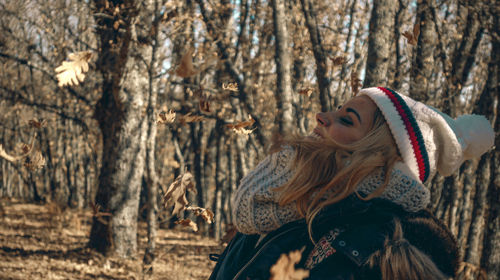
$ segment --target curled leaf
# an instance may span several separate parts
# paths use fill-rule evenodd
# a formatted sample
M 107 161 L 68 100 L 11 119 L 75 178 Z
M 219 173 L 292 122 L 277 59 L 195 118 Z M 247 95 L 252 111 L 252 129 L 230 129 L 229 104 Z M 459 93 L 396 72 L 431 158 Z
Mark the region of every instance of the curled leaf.
M 179 175 L 164 193 L 165 193 L 164 198 L 164 202 L 166 207 L 171 206 L 173 203 L 174 207 L 172 214 L 176 216 L 179 212 L 184 210 L 188 204 L 188 201 L 186 197 L 186 192 L 190 189 L 193 193 L 197 193 L 194 183 L 194 179 L 191 173 L 187 172 L 186 173 Z
M 33 153 L 33 154 L 24 164 L 25 167 L 32 171 L 35 171 L 42 168 L 45 164 L 46 163 L 45 159 L 39 150 Z
M 78 85 L 79 83 L 84 81 L 85 75 L 84 73 L 89 70 L 88 64 L 92 56 L 92 51 L 84 51 L 82 52 L 72 53 L 68 55 L 69 61 L 64 61 L 61 66 L 57 67 L 55 70 L 57 74 L 58 86 L 61 87 L 68 85 Z
M 233 91 L 237 92 L 238 90 L 238 84 L 236 83 L 228 83 L 227 85 L 223 83 L 222 85 L 222 89 L 225 90 Z
M 160 124 L 168 124 L 173 123 L 176 117 L 176 113 L 172 110 L 170 110 L 167 112 L 163 111 L 158 114 L 158 118 L 157 123 Z
M 309 88 L 305 88 L 307 89 L 303 89 L 298 92 L 298 94 L 308 96 L 306 97 L 310 97 L 313 92 L 313 89 Z
M 255 124 L 255 120 L 249 114 L 249 120 L 247 121 L 239 122 L 235 124 L 227 124 L 226 126 L 231 129 L 234 133 L 242 135 L 247 135 L 253 132 L 254 129 L 248 129 L 244 128 L 253 125 L 254 122 Z
M 238 232 L 236 228 L 233 224 L 227 224 L 226 227 L 225 233 L 221 239 L 221 243 L 229 243 L 236 234 Z
M 353 94 L 353 96 L 356 96 L 359 91 L 360 87 L 362 86 L 361 81 L 358 77 L 358 73 L 355 71 L 354 70 L 351 74 L 351 87 Z
M 192 57 L 194 50 L 193 48 L 189 48 L 186 52 L 182 57 L 180 61 L 180 63 L 175 72 L 176 74 L 177 75 L 183 78 L 186 78 L 194 75 L 198 73 L 198 71 L 194 69 Z
M 23 154 L 15 156 L 9 155 L 4 149 L 2 144 L 0 144 L 0 157 L 5 159 L 13 163 L 23 158 L 27 157 L 32 150 L 33 147 L 31 145 L 31 147 L 27 145 L 23 145 L 22 149 L 23 153 Z
M 309 271 L 302 269 L 295 269 L 295 265 L 300 261 L 302 255 L 302 251 L 306 248 L 304 246 L 301 250 L 297 250 L 293 251 L 288 254 L 282 254 L 276 263 L 272 266 L 270 270 L 271 274 L 271 280 L 301 280 L 305 278 L 309 277 Z
M 198 93 L 199 97 L 199 107 L 201 111 L 207 112 L 211 112 L 210 109 L 210 103 L 211 97 L 209 92 L 205 91 L 204 92 L 202 88 L 201 87 Z
M 44 119 L 36 120 L 38 119 L 32 119 L 34 120 L 29 120 L 28 124 L 33 127 L 36 128 L 40 129 L 41 128 L 45 127 L 47 125 L 47 121 Z
M 192 211 L 197 216 L 201 216 L 206 222 L 210 224 L 213 223 L 214 215 L 214 214 L 211 210 L 200 207 L 194 206 L 189 206 L 184 210 Z
M 342 56 L 339 56 L 335 57 L 332 58 L 331 56 L 330 58 L 332 62 L 333 66 L 336 66 L 344 64 L 346 62 L 346 58 Z
M 195 232 L 199 231 L 198 230 L 197 224 L 189 219 L 182 219 L 175 222 L 175 224 L 177 224 L 181 225 L 185 227 L 189 227 Z
M 204 119 L 204 117 L 202 116 L 192 115 L 192 114 L 190 111 L 188 114 L 184 115 L 180 115 L 178 116 L 178 120 L 181 125 L 183 125 L 187 123 L 203 121 Z
M 417 45 L 420 32 L 420 22 L 417 21 L 414 26 L 412 32 L 408 31 L 403 32 L 402 34 L 407 40 L 409 44 L 413 45 Z

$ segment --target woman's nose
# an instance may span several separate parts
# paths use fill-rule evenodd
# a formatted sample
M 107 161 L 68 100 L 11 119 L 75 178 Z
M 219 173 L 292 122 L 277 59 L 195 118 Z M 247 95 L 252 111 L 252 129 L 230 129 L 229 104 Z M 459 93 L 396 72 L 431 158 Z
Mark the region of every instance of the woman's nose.
M 328 119 L 328 118 L 325 113 L 317 113 L 316 115 L 316 119 L 319 126 L 323 126 L 325 127 L 329 126 L 330 122 Z

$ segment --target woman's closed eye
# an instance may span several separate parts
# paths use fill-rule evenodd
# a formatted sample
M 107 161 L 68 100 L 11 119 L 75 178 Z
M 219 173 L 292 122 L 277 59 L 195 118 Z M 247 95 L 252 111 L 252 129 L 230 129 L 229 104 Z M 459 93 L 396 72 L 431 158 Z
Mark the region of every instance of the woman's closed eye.
M 350 118 L 346 117 L 340 117 L 339 119 L 340 123 L 347 126 L 351 126 L 353 125 L 353 121 Z

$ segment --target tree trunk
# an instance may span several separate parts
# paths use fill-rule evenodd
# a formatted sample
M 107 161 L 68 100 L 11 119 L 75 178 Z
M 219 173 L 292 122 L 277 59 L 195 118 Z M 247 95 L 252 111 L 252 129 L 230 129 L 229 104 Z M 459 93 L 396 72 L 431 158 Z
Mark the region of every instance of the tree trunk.
M 418 38 L 416 49 L 415 58 L 412 63 L 410 74 L 410 97 L 421 102 L 426 102 L 429 98 L 430 89 L 429 88 L 434 66 L 434 49 L 435 51 L 437 37 L 435 31 L 432 10 L 433 0 L 423 0 L 418 2 L 417 11 L 417 15 L 415 24 L 420 26 L 420 34 Z
M 489 206 L 485 229 L 486 231 L 481 261 L 481 267 L 485 267 L 489 280 L 500 280 L 500 205 L 499 201 L 500 193 L 500 137 L 497 135 L 500 130 L 500 118 L 498 114 L 500 111 L 499 85 L 500 79 L 500 73 L 499 69 L 500 63 L 500 28 L 499 19 L 492 8 L 491 13 L 493 20 L 492 28 L 488 31 L 492 34 L 492 42 L 491 59 L 488 65 L 488 77 L 484 91 L 479 101 L 478 111 L 485 113 L 487 112 L 489 120 L 493 122 L 494 131 L 496 131 L 495 148 L 491 151 L 490 166 L 490 178 L 487 197 Z M 494 1 L 498 4 L 498 1 Z
M 395 0 L 374 0 L 371 15 L 369 27 L 368 48 L 365 79 L 363 85 L 364 87 L 379 86 L 385 86 L 388 81 L 387 76 L 391 53 L 391 46 L 393 45 L 387 42 L 392 42 L 392 35 L 394 28 L 395 7 L 397 7 Z
M 103 77 L 102 87 L 103 95 L 96 106 L 96 116 L 102 133 L 103 149 L 102 164 L 95 204 L 100 210 L 94 217 L 90 235 L 89 246 L 103 253 L 126 257 L 136 256 L 137 250 L 137 221 L 140 189 L 145 166 L 148 120 L 145 116 L 145 110 L 147 106 L 148 89 L 147 66 L 145 62 L 151 55 L 151 47 L 143 42 L 148 39 L 134 22 L 140 22 L 142 26 L 150 26 L 146 23 L 151 21 L 151 16 L 147 12 L 148 5 L 144 3 L 140 12 L 135 9 L 137 3 L 125 3 L 126 7 L 115 6 L 107 1 L 107 7 L 100 1 L 95 1 L 96 13 L 103 13 L 109 16 L 96 18 L 100 38 L 101 50 L 97 63 L 98 68 Z M 111 20 L 118 9 L 120 20 Z M 140 13 L 138 21 L 135 16 Z
M 316 77 L 318 81 L 319 91 L 319 97 L 321 105 L 321 110 L 325 112 L 332 109 L 330 89 L 330 82 L 327 76 L 327 58 L 323 49 L 321 36 L 316 18 L 316 12 L 312 0 L 301 0 L 302 7 L 304 15 L 306 21 L 306 25 L 309 32 L 311 42 L 314 56 L 316 64 Z
M 293 127 L 292 87 L 291 84 L 291 65 L 289 40 L 285 10 L 284 0 L 272 0 L 273 12 L 274 32 L 276 41 L 275 44 L 275 55 L 277 78 L 277 89 L 275 94 L 277 107 L 277 114 L 278 132 L 282 135 L 292 133 Z

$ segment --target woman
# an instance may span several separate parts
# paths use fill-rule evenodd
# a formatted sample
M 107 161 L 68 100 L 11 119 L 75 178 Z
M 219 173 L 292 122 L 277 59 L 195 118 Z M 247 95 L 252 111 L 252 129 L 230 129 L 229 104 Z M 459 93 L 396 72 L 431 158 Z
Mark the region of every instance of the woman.
M 317 114 L 317 126 L 309 137 L 295 138 L 277 144 L 278 150 L 267 157 L 243 179 L 232 199 L 234 223 L 239 232 L 219 258 L 210 279 L 269 279 L 271 267 L 282 254 L 301 249 L 302 259 L 298 266 L 309 270 L 310 279 L 443 279 L 455 275 L 458 259 L 455 240 L 447 228 L 424 209 L 429 203 L 430 193 L 424 184 L 437 171 L 446 176 L 456 170 L 464 160 L 480 156 L 493 145 L 494 133 L 489 123 L 484 117 L 468 115 L 454 120 L 439 111 L 389 89 L 380 87 L 364 89 L 337 111 Z

